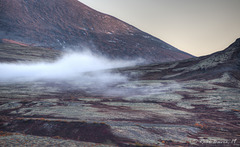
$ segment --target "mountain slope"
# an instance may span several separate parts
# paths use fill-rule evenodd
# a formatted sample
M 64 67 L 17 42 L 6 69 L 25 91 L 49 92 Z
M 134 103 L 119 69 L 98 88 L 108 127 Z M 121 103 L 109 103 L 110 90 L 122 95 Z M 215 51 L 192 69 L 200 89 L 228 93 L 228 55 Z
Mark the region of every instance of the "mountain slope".
M 52 62 L 61 57 L 62 53 L 61 51 L 50 49 L 38 47 L 26 46 L 21 45 L 12 43 L 0 43 L 0 63 L 6 63 L 27 62 Z
M 141 31 L 136 28 L 113 17 L 96 11 L 88 7 L 76 0 L 53 0 L 49 1 L 45 0 L 0 0 L 0 39 L 9 39 L 22 42 L 60 49 L 64 46 L 73 45 L 80 45 L 91 46 L 91 48 L 94 52 L 98 52 L 111 58 L 131 59 L 136 58 L 143 58 L 151 62 L 161 62 L 172 61 L 191 58 L 192 56 L 179 50 L 172 46 L 146 33 Z
M 160 64 L 156 64 L 131 68 L 126 69 L 127 72 L 133 72 L 137 71 L 139 73 L 131 75 L 140 75 L 141 79 L 150 79 L 155 80 L 160 79 L 164 80 L 168 79 L 189 80 L 203 79 L 208 80 L 214 79 L 223 76 L 238 80 L 240 80 L 240 38 L 233 43 L 228 47 L 225 50 L 214 53 L 210 55 L 184 60 L 183 61 L 164 63 Z

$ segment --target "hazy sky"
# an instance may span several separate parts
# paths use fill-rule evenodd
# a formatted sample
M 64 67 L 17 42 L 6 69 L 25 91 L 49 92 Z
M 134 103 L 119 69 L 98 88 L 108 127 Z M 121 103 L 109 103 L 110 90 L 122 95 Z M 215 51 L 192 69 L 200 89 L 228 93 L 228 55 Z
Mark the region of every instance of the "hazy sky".
M 180 49 L 196 56 L 206 55 L 224 49 L 238 38 L 240 37 L 240 0 L 78 0 L 99 11 L 116 17 L 162 40 Z

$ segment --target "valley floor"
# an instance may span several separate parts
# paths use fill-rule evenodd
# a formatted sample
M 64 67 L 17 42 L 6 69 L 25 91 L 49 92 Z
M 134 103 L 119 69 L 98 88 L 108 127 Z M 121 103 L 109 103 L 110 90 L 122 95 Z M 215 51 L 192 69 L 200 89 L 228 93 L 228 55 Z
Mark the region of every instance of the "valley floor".
M 73 79 L 63 80 L 30 80 L 18 81 L 4 80 L 0 81 L 0 146 L 164 146 L 240 146 L 240 103 L 239 99 L 240 95 L 240 39 L 226 50 L 208 56 L 176 62 L 108 70 L 105 79 L 106 80 L 110 79 L 109 75 L 122 75 L 129 80 L 118 80 L 108 83 L 102 80 L 103 83 L 88 79 L 98 76 L 99 72 L 81 74 Z M 22 53 L 28 50 L 29 48 L 13 45 L 3 44 L 1 52 L 3 62 L 18 62 L 25 58 Z M 36 60 L 43 59 L 42 54 L 46 52 L 40 48 L 35 48 L 26 60 L 29 62 Z M 54 59 L 58 58 L 61 53 L 53 51 L 44 60 Z M 21 52 L 14 55 L 14 49 Z M 9 55 L 9 59 L 5 59 L 5 54 Z
M 0 145 L 18 145 L 42 145 L 47 142 L 51 145 L 63 145 L 70 144 L 78 146 L 87 142 L 100 143 L 106 145 L 119 145 L 119 146 L 144 144 L 145 145 L 214 145 L 222 145 L 226 146 L 239 145 L 240 133 L 240 121 L 239 98 L 240 88 L 223 85 L 228 75 L 223 75 L 221 78 L 206 81 L 202 80 L 179 81 L 171 80 L 141 80 L 124 82 L 113 85 L 108 89 L 102 90 L 94 88 L 75 87 L 73 88 L 66 83 L 63 85 L 57 82 L 48 82 L 44 81 L 19 83 L 1 83 L 0 87 L 1 95 L 0 97 L 1 129 Z M 87 146 L 91 146 L 91 143 L 87 143 Z

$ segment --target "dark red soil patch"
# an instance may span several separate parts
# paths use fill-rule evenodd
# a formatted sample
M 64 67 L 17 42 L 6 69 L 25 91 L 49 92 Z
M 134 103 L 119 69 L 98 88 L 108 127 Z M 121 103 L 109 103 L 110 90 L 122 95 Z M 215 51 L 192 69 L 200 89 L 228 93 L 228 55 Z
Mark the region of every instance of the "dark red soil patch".
M 109 143 L 109 142 L 117 145 L 121 145 L 123 141 L 124 142 L 130 142 L 130 140 L 125 139 L 117 137 L 112 134 L 110 126 L 107 125 L 103 123 L 97 123 L 75 122 L 53 121 L 49 121 L 42 119 L 44 120 L 16 120 L 12 121 L 6 125 L 1 125 L 0 128 L 1 131 L 14 132 L 39 136 L 46 136 L 50 137 L 68 139 L 80 141 L 99 143 Z
M 236 83 L 232 83 L 228 82 L 229 83 L 212 83 L 215 85 L 224 87 L 233 88 L 238 88 L 236 85 Z
M 182 98 L 183 100 L 188 99 L 201 99 L 198 97 L 190 96 L 188 92 L 182 91 L 176 91 L 175 93 L 180 95 L 184 97 Z M 193 90 L 195 90 L 199 92 L 204 92 L 205 90 L 206 89 L 193 88 Z M 189 89 L 191 89 L 190 87 Z
M 177 106 L 176 103 L 169 103 L 164 102 L 160 103 L 161 106 L 171 109 L 176 110 L 187 111 L 188 109 Z
M 17 44 L 23 46 L 29 46 L 29 45 L 24 43 L 12 40 L 8 39 L 2 39 L 3 44 L 4 43 L 8 43 Z

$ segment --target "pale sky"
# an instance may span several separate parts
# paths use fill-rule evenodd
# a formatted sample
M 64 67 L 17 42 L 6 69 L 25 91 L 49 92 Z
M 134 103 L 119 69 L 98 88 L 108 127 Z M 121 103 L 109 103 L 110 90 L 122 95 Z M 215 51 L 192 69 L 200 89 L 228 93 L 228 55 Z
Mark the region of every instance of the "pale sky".
M 141 30 L 151 34 L 156 37 L 172 45 L 181 50 L 196 56 L 206 55 L 224 49 L 238 38 L 240 38 L 240 0 L 78 0 L 81 2 L 96 10 L 116 17 L 136 27 Z

